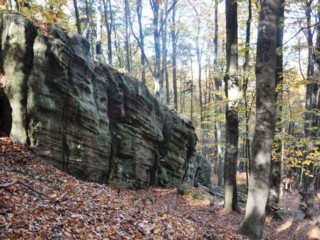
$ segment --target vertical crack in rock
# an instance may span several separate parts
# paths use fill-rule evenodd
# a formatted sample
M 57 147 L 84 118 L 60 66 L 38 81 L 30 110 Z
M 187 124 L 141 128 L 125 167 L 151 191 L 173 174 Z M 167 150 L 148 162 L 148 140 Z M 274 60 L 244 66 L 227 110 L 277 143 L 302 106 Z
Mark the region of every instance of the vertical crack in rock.
M 156 151 L 155 154 L 155 160 L 154 164 L 151 169 L 150 172 L 150 186 L 157 186 L 159 181 L 159 177 L 160 163 L 160 156 L 159 151 Z
M 195 147 L 195 141 L 193 136 L 189 134 L 188 139 L 186 146 L 186 156 L 183 168 L 184 172 L 181 182 L 181 184 L 182 184 L 187 181 L 188 176 L 189 172 L 189 167 L 191 160 L 191 158 L 194 154 L 195 156 L 195 150 L 194 145 Z

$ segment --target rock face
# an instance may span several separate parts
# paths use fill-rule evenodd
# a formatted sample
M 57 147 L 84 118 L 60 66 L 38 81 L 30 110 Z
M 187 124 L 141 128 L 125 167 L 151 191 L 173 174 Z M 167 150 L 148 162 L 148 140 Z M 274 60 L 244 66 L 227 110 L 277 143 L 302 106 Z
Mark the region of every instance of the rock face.
M 196 179 L 210 186 L 210 174 L 201 180 L 198 175 L 200 169 L 210 169 L 210 163 L 197 157 L 195 148 L 197 140 L 192 124 L 171 111 L 164 109 L 150 93 L 144 84 L 109 67 L 96 64 L 92 61 L 89 51 L 90 47 L 88 41 L 76 34 L 66 33 L 56 25 L 50 25 L 48 35 L 41 35 L 32 23 L 20 16 L 3 11 L 0 23 L 0 63 L 1 83 L 6 87 L 0 90 L 0 131 L 9 135 L 18 143 L 26 145 L 46 161 L 82 179 L 103 183 L 113 183 L 132 188 L 144 188 L 152 185 L 171 186 L 176 187 L 183 183 L 192 184 Z

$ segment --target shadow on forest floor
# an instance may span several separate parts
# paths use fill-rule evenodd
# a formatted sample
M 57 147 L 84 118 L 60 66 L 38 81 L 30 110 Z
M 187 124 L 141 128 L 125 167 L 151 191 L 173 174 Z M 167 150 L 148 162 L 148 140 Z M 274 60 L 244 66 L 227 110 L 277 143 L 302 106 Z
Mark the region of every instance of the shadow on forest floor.
M 268 239 L 272 240 L 277 239 L 289 239 L 287 240 L 296 239 L 298 240 L 303 239 L 320 239 L 320 193 L 317 193 L 315 200 L 314 216 L 317 221 L 303 220 L 304 216 L 303 212 L 299 209 L 300 199 L 300 195 L 297 189 L 291 192 L 285 190 L 280 200 L 279 208 L 280 208 L 279 214 L 283 220 L 275 220 L 268 218 L 266 220 L 264 235 L 264 239 Z M 244 199 L 246 196 L 245 189 L 246 191 L 246 177 L 245 173 L 238 173 L 237 175 L 238 191 L 240 191 L 240 198 Z M 244 218 L 245 208 L 245 204 L 239 204 L 241 211 L 242 215 Z M 217 185 L 217 177 L 213 175 L 212 180 L 214 185 Z M 244 219 L 242 217 L 241 221 Z

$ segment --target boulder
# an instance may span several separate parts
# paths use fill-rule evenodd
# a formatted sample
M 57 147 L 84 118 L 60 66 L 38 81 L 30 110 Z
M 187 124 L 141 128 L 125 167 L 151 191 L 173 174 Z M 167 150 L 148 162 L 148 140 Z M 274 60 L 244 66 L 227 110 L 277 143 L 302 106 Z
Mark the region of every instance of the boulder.
M 66 32 L 57 25 L 49 25 L 48 34 L 43 34 L 28 20 L 18 15 L 3 11 L 1 15 L 0 28 L 0 73 L 1 83 L 0 96 L 0 131 L 11 136 L 17 142 L 27 146 L 46 161 L 81 179 L 103 183 L 111 183 L 130 188 L 144 188 L 154 185 L 176 187 L 183 183 L 193 184 L 199 168 L 203 169 L 204 160 L 197 158 L 196 153 L 197 138 L 190 120 L 185 119 L 174 112 L 164 108 L 150 93 L 145 85 L 136 79 L 114 70 L 112 67 L 94 63 L 90 55 L 90 44 L 79 35 Z M 210 177 L 206 176 L 209 182 Z

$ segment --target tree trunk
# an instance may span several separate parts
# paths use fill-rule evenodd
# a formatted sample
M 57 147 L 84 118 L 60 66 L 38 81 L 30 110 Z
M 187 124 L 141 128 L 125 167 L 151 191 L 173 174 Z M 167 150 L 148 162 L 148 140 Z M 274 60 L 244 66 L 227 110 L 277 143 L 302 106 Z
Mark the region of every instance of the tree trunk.
M 147 65 L 152 75 L 154 76 L 154 73 L 149 62 L 147 57 L 145 53 L 144 46 L 144 37 L 142 25 L 142 2 L 141 0 L 137 0 L 136 3 L 136 8 L 138 20 L 139 28 L 139 37 L 136 35 L 134 31 L 132 22 L 130 22 L 130 24 L 131 32 L 137 42 L 140 49 L 141 55 L 141 76 L 142 82 L 146 83 L 146 75 L 145 77 L 146 71 L 146 65 Z
M 271 160 L 271 172 L 270 191 L 267 208 L 266 209 L 267 213 L 272 215 L 277 218 L 279 218 L 277 210 L 278 210 L 278 206 L 280 199 L 280 191 L 282 176 L 282 141 L 281 137 L 282 131 L 282 107 L 280 104 L 277 108 L 277 125 L 278 125 L 276 130 L 278 134 L 275 141 L 274 148 L 275 154 L 275 158 Z M 277 39 L 277 52 L 279 52 L 278 50 L 281 50 L 281 54 L 277 54 L 276 61 L 276 86 L 277 90 L 275 98 L 276 101 L 281 101 L 283 95 L 282 91 L 283 77 L 283 56 L 282 52 L 283 44 L 283 39 L 284 27 L 282 23 L 278 28 Z M 284 0 L 282 0 L 281 4 L 280 17 L 280 23 L 284 20 Z
M 190 90 L 190 117 L 192 124 L 194 123 L 193 120 L 193 110 L 194 112 L 193 101 L 194 94 L 193 87 L 194 86 L 193 83 L 194 79 L 193 78 L 193 62 L 191 58 L 191 75 Z
M 16 11 L 20 12 L 20 10 L 19 1 L 17 0 L 15 0 L 16 10 Z
M 111 5 L 111 0 L 103 0 L 105 17 L 105 23 L 107 31 L 107 35 L 108 41 L 107 39 L 108 49 L 108 62 L 111 66 L 112 62 L 112 25 L 113 19 Z M 108 13 L 109 10 L 109 15 Z
M 318 24 L 317 26 L 317 32 L 316 45 L 314 55 L 315 72 L 315 76 L 318 80 L 320 77 L 320 27 Z M 320 168 L 318 165 L 315 169 L 316 176 L 315 177 L 315 191 L 318 191 L 320 186 Z M 317 132 L 317 136 L 319 136 L 320 132 L 320 118 L 317 114 L 316 120 L 318 129 Z M 317 108 L 319 111 L 320 107 L 320 95 L 318 92 L 317 101 Z M 318 10 L 317 15 L 317 20 L 319 23 L 320 19 L 320 10 Z M 320 3 L 320 0 L 318 0 L 318 7 Z M 318 83 L 318 89 L 319 87 L 319 81 Z
M 96 59 L 97 61 L 101 61 L 102 59 L 102 23 L 102 13 L 101 0 L 98 0 L 96 4 L 96 32 L 97 36 L 96 41 Z
M 182 87 L 182 91 L 180 95 L 180 110 L 181 108 L 180 112 L 183 113 L 185 112 L 185 103 L 186 83 L 185 78 L 186 80 L 185 74 L 182 70 L 182 65 L 180 68 L 180 84 Z
M 256 121 L 253 141 L 252 144 L 252 167 L 249 182 L 249 189 L 247 202 L 245 219 L 239 231 L 242 234 L 252 239 L 262 239 L 266 204 L 269 195 L 270 181 L 271 154 L 275 131 L 276 119 L 275 88 L 276 64 L 276 56 L 277 34 L 279 24 L 279 18 L 282 0 L 262 0 L 261 5 L 260 18 L 258 30 L 256 66 Z
M 161 27 L 162 45 L 162 66 L 160 78 L 161 78 L 161 82 L 163 82 L 165 78 L 166 88 L 166 102 L 168 106 L 170 102 L 169 87 L 169 83 L 167 65 L 167 29 L 168 9 L 168 5 L 167 1 L 164 1 L 165 6 L 163 10 L 162 11 L 162 15 L 161 19 L 162 19 Z
M 142 25 L 142 0 L 137 0 L 136 3 L 136 8 L 138 20 L 139 28 L 140 47 L 141 55 L 141 76 L 142 82 L 146 83 L 146 78 L 145 61 L 144 44 L 144 37 Z
M 246 173 L 247 189 L 248 187 L 248 183 L 250 170 L 251 160 L 250 144 L 249 133 L 249 124 L 251 109 L 249 109 L 247 94 L 247 93 L 249 78 L 250 55 L 250 42 L 251 32 L 252 10 L 252 1 L 248 0 L 248 18 L 246 24 L 246 37 L 245 48 L 246 46 L 245 55 L 245 61 L 243 66 L 244 78 L 243 90 L 245 109 L 245 154 L 244 154 L 246 158 Z
M 77 4 L 77 0 L 73 0 L 75 15 L 76 21 L 77 33 L 80 34 L 81 34 L 81 27 L 79 15 L 79 12 Z
M 174 99 L 174 108 L 178 113 L 178 102 L 177 83 L 177 38 L 176 19 L 176 10 L 175 6 L 173 6 L 172 13 L 172 25 L 171 30 L 172 48 L 172 74 L 173 80 L 172 78 L 173 83 Z
M 92 45 L 92 42 L 90 42 L 90 28 L 91 30 L 90 24 L 89 24 L 92 17 L 91 16 L 91 9 L 89 8 L 89 4 L 87 0 L 84 1 L 85 11 L 85 15 L 86 17 L 84 26 L 82 32 L 82 36 L 85 36 L 86 40 Z
M 216 162 L 217 168 L 216 172 L 218 177 L 218 184 L 219 186 L 223 186 L 223 175 L 224 171 L 223 168 L 222 149 L 221 144 L 222 140 L 222 136 L 221 123 L 217 120 L 216 119 L 214 126 L 215 145 L 214 150 L 214 154 L 213 158 L 214 158 Z M 214 38 L 213 42 L 214 48 L 214 59 L 213 64 L 214 64 L 213 68 L 215 73 L 218 73 L 219 69 L 218 68 L 218 36 L 219 38 L 218 31 L 218 20 L 219 22 L 218 13 L 219 1 L 215 0 L 214 19 L 215 26 L 214 27 Z M 218 74 L 215 74 L 214 79 L 214 102 L 221 100 L 221 98 L 216 92 L 220 91 L 222 87 L 222 82 L 217 75 Z M 218 116 L 222 111 L 220 107 L 219 107 L 215 109 L 215 118 L 218 119 Z
M 130 44 L 129 46 L 130 40 L 129 26 L 130 24 L 130 11 L 129 0 L 125 0 L 125 36 L 125 68 L 129 74 L 130 72 L 131 74 L 131 69 L 130 52 Z
M 318 85 L 315 81 L 315 77 L 313 57 L 317 55 L 313 53 L 313 34 L 311 28 L 312 10 L 313 0 L 306 1 L 305 9 L 308 27 L 306 36 L 308 44 L 308 63 L 307 80 L 310 81 L 306 88 L 306 103 L 305 124 L 304 128 L 305 138 L 312 142 L 315 142 L 317 138 L 317 119 L 316 115 L 318 104 L 317 105 L 318 95 Z M 313 148 L 312 144 L 308 144 L 305 149 L 304 160 L 310 160 L 310 163 L 306 164 L 303 163 L 302 166 L 304 174 L 302 174 L 302 186 L 300 189 L 300 193 L 302 197 L 300 205 L 301 210 L 305 213 L 305 219 L 313 219 L 314 203 L 314 199 L 315 167 L 313 161 L 315 160 L 307 156 L 313 153 Z M 319 42 L 320 34 L 318 31 L 317 36 L 317 45 Z M 319 26 L 317 26 L 317 30 L 319 30 Z
M 204 132 L 203 134 L 204 128 L 204 124 L 203 109 L 202 82 L 202 62 L 201 64 L 202 58 L 202 52 L 200 44 L 200 16 L 198 11 L 196 7 L 194 6 L 192 1 L 190 0 L 188 0 L 189 3 L 194 10 L 195 14 L 196 12 L 197 26 L 196 45 L 197 67 L 198 65 L 198 76 L 199 96 L 199 104 L 200 110 L 199 108 L 200 116 L 200 134 L 201 138 L 202 154 L 204 157 Z
M 224 208 L 236 211 L 238 210 L 238 204 L 237 191 L 236 176 L 238 152 L 239 124 L 238 113 L 236 109 L 240 95 L 240 94 L 237 76 L 238 72 L 238 45 L 237 47 L 238 30 L 237 3 L 232 0 L 226 0 L 226 54 L 227 62 L 225 78 L 225 91 L 228 102 L 226 108 L 226 143 L 224 167 L 224 187 L 225 191 L 224 204 Z
M 155 54 L 154 75 L 154 94 L 156 98 L 161 102 L 159 103 L 163 103 L 163 81 L 161 81 L 160 75 L 160 71 L 161 63 L 160 65 L 161 55 L 160 43 L 159 24 L 159 1 L 157 0 L 150 0 L 150 4 L 152 9 L 153 15 L 153 26 L 154 46 Z
M 113 37 L 114 40 L 113 45 L 114 45 L 117 58 L 118 63 L 118 67 L 120 68 L 124 67 L 123 58 L 122 60 L 121 53 L 121 49 L 119 37 L 118 37 L 116 29 L 116 23 L 112 17 L 112 23 L 111 21 L 113 33 L 114 34 Z

